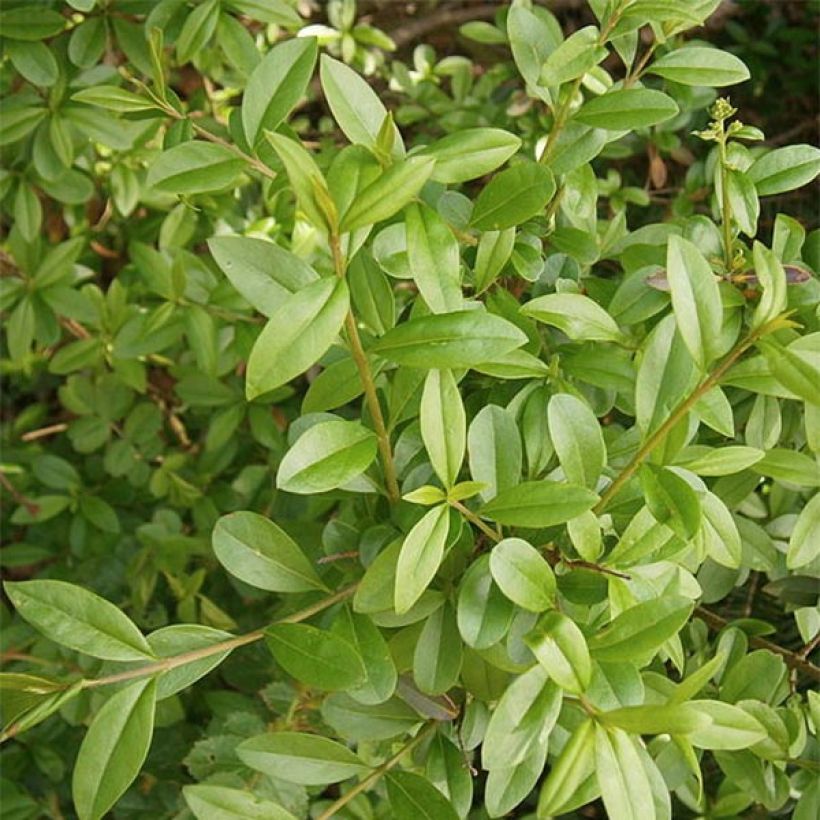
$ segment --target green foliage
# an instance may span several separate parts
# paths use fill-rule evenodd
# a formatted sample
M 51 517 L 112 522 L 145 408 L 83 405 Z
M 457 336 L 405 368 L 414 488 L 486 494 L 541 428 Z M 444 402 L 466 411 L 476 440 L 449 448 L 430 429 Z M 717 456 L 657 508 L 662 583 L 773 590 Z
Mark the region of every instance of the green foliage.
M 691 36 L 717 6 L 716 0 L 591 0 L 589 23 L 570 34 L 545 6 L 522 0 L 462 27 L 460 45 L 479 43 L 483 63 L 417 46 L 411 64 L 385 60 L 393 40 L 357 15 L 355 0 L 329 0 L 324 24 L 307 24 L 305 5 L 285 0 L 52 0 L 37 6 L 10 0 L 1 12 L 0 211 L 9 228 L 0 255 L 3 376 L 3 630 L 1 799 L 10 816 L 245 818 L 587 816 L 597 800 L 612 819 L 814 814 L 820 709 L 815 691 L 820 563 L 819 230 L 778 212 L 770 232 L 765 213 L 820 174 L 820 150 L 810 145 L 772 145 L 714 90 L 751 79 L 743 59 Z

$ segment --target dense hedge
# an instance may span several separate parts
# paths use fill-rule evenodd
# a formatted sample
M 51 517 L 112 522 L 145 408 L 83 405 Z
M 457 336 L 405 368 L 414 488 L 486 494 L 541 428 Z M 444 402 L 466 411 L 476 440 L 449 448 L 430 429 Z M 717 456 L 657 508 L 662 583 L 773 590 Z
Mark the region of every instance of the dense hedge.
M 811 193 L 790 200 L 820 173 L 820 149 L 763 131 L 770 102 L 743 84 L 766 82 L 703 27 L 720 0 L 590 0 L 585 18 L 521 0 L 469 21 L 460 3 L 447 57 L 420 43 L 403 62 L 381 25 L 384 3 L 363 18 L 351 0 L 330 0 L 319 15 L 297 0 L 78 0 L 6 3 L 1 10 L 0 211 L 8 231 L 1 246 L 3 571 L 0 800 L 8 818 L 406 818 L 605 816 L 613 818 L 816 816 L 819 703 L 814 652 L 820 631 L 820 403 L 820 237 Z M 730 32 L 757 70 L 756 52 L 736 19 Z M 718 89 L 761 104 L 739 112 Z

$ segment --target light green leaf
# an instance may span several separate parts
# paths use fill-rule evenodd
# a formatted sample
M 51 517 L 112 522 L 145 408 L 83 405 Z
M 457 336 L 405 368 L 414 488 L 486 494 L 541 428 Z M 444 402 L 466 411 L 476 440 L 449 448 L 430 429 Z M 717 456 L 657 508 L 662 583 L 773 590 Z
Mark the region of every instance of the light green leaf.
M 392 329 L 376 342 L 372 350 L 385 358 L 402 365 L 427 369 L 438 369 L 468 367 L 487 361 L 495 355 L 501 355 L 525 344 L 528 338 L 517 326 L 495 315 L 479 309 L 421 317 L 403 323 Z
M 594 733 L 595 725 L 589 717 L 576 727 L 551 769 L 542 786 L 538 803 L 538 817 L 550 817 L 563 812 L 560 810 L 571 801 L 587 780 L 595 771 L 595 738 Z
M 519 538 L 506 538 L 498 543 L 490 553 L 490 567 L 493 578 L 504 594 L 517 605 L 532 612 L 541 612 L 554 606 L 555 602 L 556 581 L 551 568 L 544 558 L 527 542 Z
M 134 113 L 158 109 L 156 104 L 144 97 L 116 86 L 106 85 L 96 85 L 80 90 L 72 95 L 71 100 L 103 108 L 118 113 Z
M 765 154 L 754 162 L 745 173 L 754 184 L 760 196 L 769 196 L 789 191 L 810 183 L 820 172 L 820 149 L 810 145 L 800 144 L 777 148 Z
M 742 549 L 741 538 L 734 520 L 729 510 L 721 499 L 713 493 L 707 492 L 701 495 L 701 503 L 703 511 L 703 518 L 700 534 L 707 554 L 716 562 L 729 568 L 736 569 L 741 565 L 742 555 Z
M 731 750 L 745 749 L 766 738 L 767 733 L 764 727 L 754 718 L 740 707 L 714 700 L 693 700 L 688 703 L 689 707 L 711 719 L 711 724 L 690 734 L 687 740 L 696 747 L 708 749 Z
M 648 73 L 656 74 L 679 84 L 694 86 L 720 87 L 738 84 L 749 79 L 749 71 L 745 64 L 733 54 L 713 48 L 690 46 L 674 50 L 655 60 L 647 69 Z
M 556 189 L 554 177 L 548 169 L 537 163 L 529 161 L 520 163 L 496 175 L 481 192 L 476 200 L 471 219 L 472 227 L 482 231 L 500 231 L 520 224 L 541 213 L 554 194 Z
M 151 166 L 147 178 L 147 184 L 159 190 L 182 195 L 190 195 L 221 190 L 232 186 L 246 166 L 246 162 L 224 146 L 202 141 L 188 141 L 175 146 L 163 152 Z
M 723 314 L 721 298 L 716 278 L 707 261 L 695 245 L 679 236 L 671 235 L 668 240 L 667 261 L 667 279 L 671 289 L 672 305 L 679 333 L 688 350 L 701 369 L 705 369 L 717 354 L 716 345 L 720 342 Z
M 434 611 L 426 620 L 417 641 L 413 657 L 413 677 L 416 684 L 422 692 L 432 695 L 442 695 L 457 684 L 462 662 L 462 644 L 455 613 L 448 602 Z
M 708 727 L 712 721 L 707 716 L 686 704 L 661 705 L 654 704 L 648 705 L 628 706 L 602 713 L 600 717 L 605 724 L 619 728 L 634 734 L 667 734 L 684 735 Z
M 745 172 L 729 167 L 727 171 L 729 202 L 732 216 L 743 233 L 750 237 L 754 237 L 757 232 L 758 220 L 760 213 L 760 204 L 758 194 L 754 184 Z M 716 194 L 720 196 L 719 182 L 716 186 Z M 716 180 L 720 180 L 720 174 L 716 174 Z
M 221 517 L 214 528 L 212 542 L 215 555 L 220 562 L 231 574 L 254 587 L 277 592 L 299 592 L 326 588 L 297 544 L 282 530 L 267 518 L 252 512 L 235 512 Z
M 424 777 L 407 771 L 391 771 L 385 777 L 392 818 L 396 820 L 458 820 L 457 812 L 437 788 Z
M 629 130 L 648 127 L 670 119 L 679 113 L 678 106 L 672 98 L 662 92 L 646 89 L 631 88 L 610 91 L 585 103 L 574 117 L 576 121 L 592 127 L 612 131 Z
M 525 641 L 539 662 L 547 671 L 550 677 L 562 688 L 574 694 L 582 694 L 590 684 L 592 667 L 586 640 L 577 625 L 568 616 L 554 610 L 542 616 L 532 631 L 525 637 Z
M 505 130 L 496 128 L 465 128 L 444 137 L 424 147 L 417 155 L 433 157 L 436 163 L 431 180 L 447 184 L 455 184 L 484 176 L 499 167 L 518 151 L 522 142 L 517 136 Z
M 514 607 L 508 598 L 504 596 L 493 580 L 489 565 L 490 561 L 489 556 L 484 555 L 472 563 L 464 574 L 459 588 L 457 616 L 459 631 L 465 643 L 473 649 L 486 650 L 495 645 L 508 633 L 514 614 Z
M 255 145 L 261 137 L 264 129 L 274 131 L 304 95 L 314 69 L 318 52 L 316 38 L 295 38 L 274 46 L 257 66 L 249 77 L 242 101 L 242 122 L 246 139 L 251 146 Z
M 625 337 L 616 323 L 603 308 L 590 298 L 581 294 L 555 293 L 535 298 L 526 303 L 521 309 L 521 314 L 558 328 L 571 339 L 581 341 L 606 341 L 620 343 L 625 342 Z
M 741 472 L 752 466 L 764 457 L 765 451 L 756 448 L 740 445 L 730 445 L 718 448 L 694 447 L 685 449 L 679 458 L 678 463 L 697 475 L 711 477 L 729 475 Z
M 587 403 L 571 394 L 561 393 L 553 396 L 548 403 L 548 420 L 550 437 L 567 481 L 594 489 L 606 462 L 606 450 L 601 429 L 597 419 Z
M 636 741 L 620 729 L 609 730 L 599 724 L 595 726 L 595 760 L 596 774 L 604 803 L 608 816 L 620 820 L 650 820 L 656 817 L 654 808 L 647 798 L 651 793 L 651 785 L 636 748 Z
M 184 785 L 182 792 L 188 807 L 198 820 L 295 820 L 294 815 L 275 803 L 245 791 L 228 787 L 206 784 Z
M 430 370 L 425 379 L 420 408 L 420 420 L 421 434 L 433 468 L 445 487 L 449 489 L 455 484 L 462 464 L 466 443 L 466 418 L 457 383 L 451 370 Z
M 783 266 L 772 251 L 767 248 L 761 243 L 756 241 L 753 247 L 753 255 L 755 271 L 763 291 L 753 316 L 752 327 L 757 328 L 771 321 L 785 311 L 787 304 L 787 282 Z
M 273 656 L 284 671 L 303 683 L 327 691 L 343 690 L 358 686 L 366 680 L 366 673 L 364 664 L 352 645 L 334 633 L 302 623 L 276 623 L 265 629 L 265 641 Z
M 376 435 L 358 422 L 341 420 L 321 422 L 312 426 L 300 436 L 281 461 L 277 474 L 277 486 L 284 491 L 299 494 L 311 494 L 324 492 L 341 487 L 365 471 L 376 457 Z
M 147 755 L 153 732 L 156 691 L 156 681 L 151 677 L 131 684 L 111 697 L 97 713 L 80 747 L 73 774 L 72 785 L 73 800 L 80 820 L 98 820 L 104 816 L 138 775 Z
M 694 537 L 700 527 L 702 519 L 702 511 L 700 499 L 697 493 L 684 478 L 669 468 L 658 467 L 651 464 L 644 464 L 640 469 L 640 479 L 647 505 L 657 521 L 669 527 L 683 540 L 688 540 Z
M 550 14 L 554 26 L 549 25 L 543 16 L 536 15 L 533 11 L 522 5 L 513 5 L 509 10 L 507 18 L 507 32 L 515 64 L 527 84 L 530 95 L 536 95 L 549 105 L 552 100 L 550 90 L 540 85 L 540 77 L 542 66 L 552 51 L 558 47 L 562 39 L 560 27 Z
M 599 498 L 596 494 L 585 488 L 569 484 L 545 480 L 526 482 L 501 492 L 480 510 L 481 516 L 505 525 L 536 528 L 551 526 L 563 523 L 593 507 Z
M 58 580 L 33 580 L 18 582 L 5 582 L 5 591 L 18 613 L 39 631 L 57 643 L 91 656 L 114 661 L 137 661 L 154 658 L 153 651 L 134 623 L 115 605 L 84 588 Z
M 608 53 L 605 47 L 598 44 L 600 33 L 596 26 L 587 26 L 574 32 L 549 55 L 543 65 L 540 75 L 540 84 L 550 87 L 557 86 L 582 76 L 606 57 Z
M 312 734 L 288 731 L 256 735 L 242 742 L 236 748 L 237 756 L 250 768 L 273 777 L 304 785 L 324 785 L 341 781 L 368 772 L 368 767 L 359 757 L 342 744 L 327 738 Z
M 820 555 L 820 494 L 813 496 L 802 509 L 794 526 L 789 542 L 787 557 L 787 565 L 789 569 L 796 569 L 812 562 Z
M 396 568 L 394 597 L 396 613 L 405 613 L 415 604 L 433 579 L 442 561 L 449 527 L 449 509 L 447 505 L 442 505 L 429 510 L 410 531 L 402 544 Z
M 489 501 L 500 491 L 514 486 L 520 481 L 523 458 L 521 440 L 514 416 L 510 411 L 495 405 L 488 405 L 481 409 L 470 424 L 467 437 L 467 445 L 470 470 L 473 479 L 485 485 L 481 492 L 482 500 Z
M 304 372 L 328 350 L 342 327 L 349 307 L 349 294 L 345 281 L 334 277 L 321 279 L 305 287 L 282 302 L 257 338 L 248 360 L 246 383 L 246 396 L 251 400 L 284 384 Z
M 205 47 L 215 31 L 219 16 L 220 5 L 218 0 L 205 0 L 207 1 L 195 7 L 193 11 L 186 15 L 184 23 L 176 41 L 176 52 L 178 64 L 182 65 L 190 60 Z

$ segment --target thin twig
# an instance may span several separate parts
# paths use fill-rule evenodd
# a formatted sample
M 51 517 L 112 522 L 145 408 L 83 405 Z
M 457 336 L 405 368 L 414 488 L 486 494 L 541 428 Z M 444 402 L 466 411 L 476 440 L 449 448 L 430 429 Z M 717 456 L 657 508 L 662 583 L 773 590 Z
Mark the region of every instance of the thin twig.
M 68 428 L 68 423 L 55 423 L 45 427 L 36 429 L 25 433 L 20 436 L 22 442 L 30 442 L 42 438 L 58 434 L 66 431 Z
M 12 496 L 15 502 L 25 508 L 31 516 L 36 516 L 39 512 L 39 506 L 34 502 L 28 498 L 13 485 L 4 472 L 0 469 L 0 483 Z

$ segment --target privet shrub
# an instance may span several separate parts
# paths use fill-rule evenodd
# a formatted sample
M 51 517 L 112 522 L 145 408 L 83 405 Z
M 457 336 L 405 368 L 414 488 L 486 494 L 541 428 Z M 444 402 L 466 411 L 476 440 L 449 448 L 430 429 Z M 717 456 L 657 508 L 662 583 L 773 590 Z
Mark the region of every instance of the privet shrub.
M 759 234 L 760 200 L 809 184 L 820 170 L 820 150 L 804 144 L 771 149 L 715 89 L 750 79 L 742 61 L 691 36 L 719 0 L 590 0 L 596 23 L 565 36 L 551 11 L 524 0 L 462 30 L 492 56 L 486 68 L 418 46 L 411 66 L 385 60 L 388 35 L 357 21 L 352 1 L 328 3 L 329 25 L 309 26 L 286 0 L 76 0 L 3 4 L 2 210 L 12 226 L 3 250 L 5 410 L 2 478 L 7 497 L 3 653 L 3 814 L 13 818 L 69 817 L 69 782 L 76 816 L 236 818 L 435 818 L 562 815 L 637 818 L 786 814 L 814 817 L 820 702 L 815 692 L 820 548 L 817 270 L 820 238 L 783 212 Z

